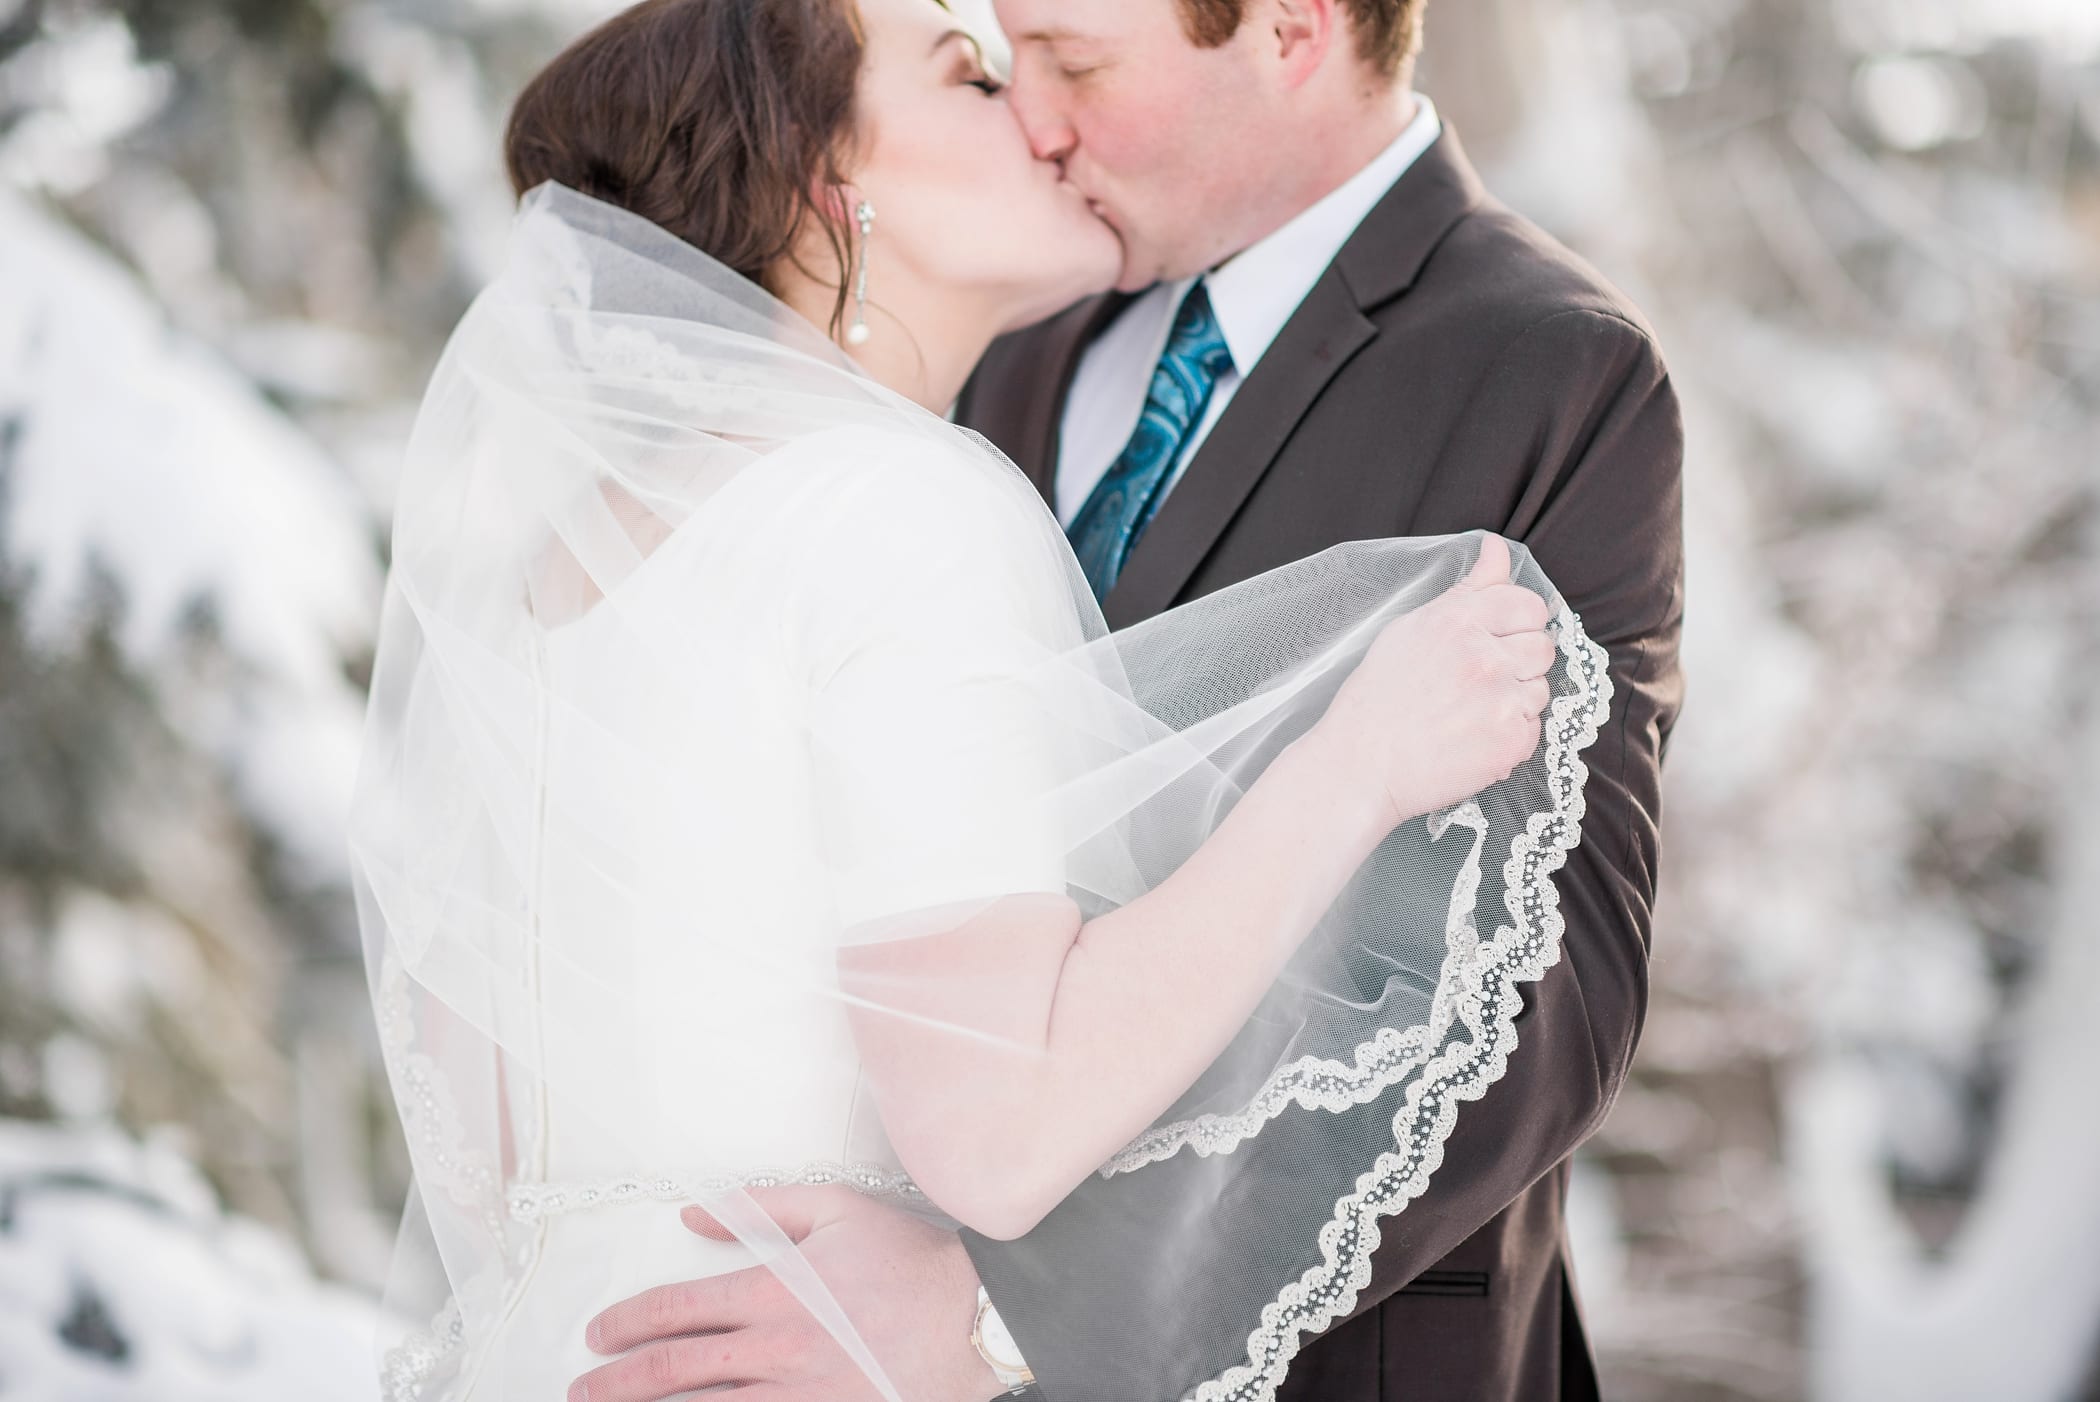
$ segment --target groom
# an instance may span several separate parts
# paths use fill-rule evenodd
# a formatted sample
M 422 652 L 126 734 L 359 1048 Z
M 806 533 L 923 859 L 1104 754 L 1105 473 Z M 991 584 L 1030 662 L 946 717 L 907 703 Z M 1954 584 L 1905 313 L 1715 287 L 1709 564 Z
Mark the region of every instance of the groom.
M 1644 1011 L 1650 911 L 1656 887 L 1660 756 L 1679 707 L 1681 423 L 1669 379 L 1641 316 L 1589 268 L 1485 193 L 1453 133 L 1410 85 L 1424 0 L 996 0 L 1016 57 L 1009 97 L 1039 156 L 1054 159 L 1124 240 L 1123 287 L 994 347 L 958 410 L 1029 473 L 1064 523 L 1117 628 L 1349 539 L 1489 529 L 1525 542 L 1612 659 L 1613 716 L 1591 751 L 1583 841 L 1557 880 L 1566 926 L 1562 958 L 1527 994 L 1506 1077 L 1462 1112 L 1429 1191 L 1385 1224 L 1374 1275 L 1350 1317 L 1304 1347 L 1279 1394 L 1287 1402 L 1526 1402 L 1599 1396 L 1567 1256 L 1563 1215 L 1570 1156 L 1608 1111 L 1630 1063 Z M 757 1195 L 812 1260 L 908 1402 L 980 1402 L 1019 1383 L 1049 1402 L 1152 1402 L 1185 1384 L 1155 1378 L 1129 1314 L 1148 1221 L 1172 1218 L 1173 1163 L 1134 1176 L 1090 1181 L 1030 1236 L 1010 1243 L 949 1234 L 843 1190 L 783 1189 Z M 664 1397 L 715 1381 L 742 1381 L 769 1402 L 857 1402 L 874 1394 L 859 1372 L 770 1275 L 753 1272 L 663 1289 L 611 1309 L 592 1325 L 593 1347 L 626 1357 L 587 1379 L 588 1402 Z

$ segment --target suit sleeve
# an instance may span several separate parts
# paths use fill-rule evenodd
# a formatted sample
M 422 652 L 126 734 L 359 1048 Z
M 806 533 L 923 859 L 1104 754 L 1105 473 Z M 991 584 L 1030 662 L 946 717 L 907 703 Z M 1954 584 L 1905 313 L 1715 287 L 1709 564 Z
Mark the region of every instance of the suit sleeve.
M 1609 312 L 1572 311 L 1548 318 L 1514 341 L 1489 373 L 1444 456 L 1447 466 L 1530 463 L 1515 501 L 1480 499 L 1470 509 L 1528 545 L 1594 639 L 1609 649 L 1614 690 L 1609 720 L 1589 751 L 1583 838 L 1556 879 L 1565 925 L 1560 960 L 1526 990 L 1517 1050 L 1503 1079 L 1457 1118 L 1443 1165 L 1423 1197 L 1385 1224 L 1371 1285 L 1357 1298 L 1356 1313 L 1375 1306 L 1437 1262 L 1569 1155 L 1603 1121 L 1627 1075 L 1646 1011 L 1652 910 L 1657 885 L 1662 755 L 1681 703 L 1679 644 L 1683 612 L 1682 422 L 1675 394 L 1651 340 L 1640 328 Z
M 1358 1294 L 1351 1317 L 1375 1307 L 1488 1223 L 1567 1156 L 1601 1123 L 1625 1078 L 1646 1009 L 1650 919 L 1656 889 L 1661 755 L 1681 702 L 1678 652 L 1683 603 L 1681 502 L 1682 426 L 1675 394 L 1650 338 L 1635 324 L 1609 311 L 1571 310 L 1549 315 L 1512 339 L 1483 373 L 1433 466 L 1432 481 L 1449 487 L 1438 528 L 1492 527 L 1527 544 L 1596 640 L 1609 649 L 1614 693 L 1610 718 L 1590 751 L 1583 839 L 1556 880 L 1565 926 L 1561 959 L 1526 991 L 1517 1047 L 1504 1078 L 1458 1115 L 1441 1167 L 1422 1196 L 1384 1223 L 1371 1282 Z M 1007 1244 L 964 1233 L 965 1246 L 1050 1402 L 1176 1398 L 1189 1384 L 1170 1361 L 1150 1354 L 1129 1316 L 1161 1283 L 1123 1278 L 1142 1267 L 1147 1224 L 1176 1221 L 1177 1181 L 1171 1162 L 1137 1175 L 1085 1184 L 1030 1236 Z

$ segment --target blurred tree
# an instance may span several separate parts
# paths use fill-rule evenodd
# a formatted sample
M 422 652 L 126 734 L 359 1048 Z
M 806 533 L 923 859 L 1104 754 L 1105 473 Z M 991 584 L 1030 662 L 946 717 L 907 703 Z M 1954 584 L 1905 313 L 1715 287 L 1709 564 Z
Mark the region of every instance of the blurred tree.
M 2078 762 L 2100 670 L 2100 463 L 2100 31 L 2077 0 L 1435 0 L 1422 79 L 1505 195 L 1624 283 L 1657 322 L 1691 415 L 1692 705 L 1675 746 L 1651 1022 L 1634 1080 L 1587 1165 L 1627 1247 L 1583 1261 L 1616 1395 L 1633 1402 L 1929 1396 L 1934 1385 L 2039 1402 L 2047 1368 L 2075 1373 L 2098 1307 L 2006 1195 L 2073 1193 L 2031 1167 L 2082 1150 L 2060 1108 L 2081 1007 L 2048 997 L 2083 976 L 2073 891 L 2090 762 Z M 31 326 L 11 205 L 0 205 L 0 1114 L 54 1115 L 111 1106 L 136 1128 L 176 1124 L 239 1209 L 299 1224 L 330 1270 L 369 1278 L 397 1171 L 361 1044 L 365 1013 L 341 892 L 262 781 L 303 770 L 231 743 L 275 705 L 340 729 L 366 642 L 329 607 L 302 605 L 285 630 L 314 642 L 321 664 L 258 647 L 241 611 L 300 570 L 273 556 L 247 576 L 201 569 L 172 608 L 125 549 L 70 575 L 38 500 L 91 470 L 111 521 L 178 526 L 233 560 L 276 533 L 376 558 L 403 420 L 443 336 L 498 251 L 508 204 L 496 152 L 507 94 L 594 6 L 573 0 L 0 0 L 0 177 L 131 266 L 173 325 L 222 351 L 350 471 L 372 514 L 315 488 L 313 462 L 168 366 L 192 357 L 173 337 L 126 390 L 25 392 L 52 328 Z M 1980 1280 L 2015 1311 L 2041 1291 L 2048 1337 L 1993 1327 L 1984 1390 L 1935 1350 L 1960 1341 L 1944 1313 Z M 101 460 L 36 447 L 64 417 L 149 423 Z M 160 383 L 221 436 L 144 416 Z M 310 502 L 242 510 L 280 478 Z M 159 477 L 215 485 L 178 501 L 147 490 Z M 2078 1204 L 2040 1204 L 2074 1246 Z M 63 317 L 83 318 L 97 280 L 85 273 Z M 228 458 L 258 463 L 255 477 L 211 477 Z M 177 621 L 136 640 L 149 605 Z M 62 575 L 69 625 L 48 625 Z
M 2100 43 L 2052 44 L 1997 6 L 1829 0 L 1490 1 L 1433 8 L 1423 81 L 1490 164 L 1490 182 L 1626 282 L 1658 323 L 1691 415 L 1692 703 L 1674 753 L 1652 1021 L 1632 1086 L 1593 1149 L 1632 1241 L 1602 1314 L 1618 1395 L 1647 1398 L 2057 1397 L 2094 1355 L 2100 1288 L 2074 1260 L 2092 1197 L 2049 1172 L 2083 1156 L 2052 1070 L 2070 1035 L 2034 971 L 2057 969 L 2091 1010 L 2084 923 L 2053 913 L 2085 859 L 2071 815 L 2089 782 L 2070 760 L 2100 662 L 2094 444 L 2100 439 L 2100 246 L 2088 221 L 2100 180 Z M 1988 1298 L 2038 1328 L 1993 1325 L 1975 1305 Z
M 228 558 L 257 551 L 243 517 L 152 521 L 159 496 L 125 492 L 95 461 L 66 462 L 64 453 L 146 454 L 127 469 L 179 483 L 217 458 L 302 460 L 312 448 L 276 439 L 236 397 L 184 377 L 185 348 L 143 349 L 130 392 L 162 404 L 145 434 L 67 435 L 60 420 L 123 390 L 110 383 L 57 384 L 46 371 L 51 337 L 137 339 L 126 300 L 75 259 L 0 267 L 0 1115 L 118 1117 L 136 1130 L 174 1131 L 239 1210 L 297 1230 L 330 1269 L 372 1282 L 382 1269 L 402 1172 L 372 1061 L 357 953 L 337 856 L 316 856 L 259 798 L 256 770 L 307 756 L 245 757 L 234 739 L 276 685 L 320 697 L 319 728 L 340 727 L 361 669 L 368 605 L 349 590 L 355 626 L 330 627 L 341 706 L 313 676 L 282 681 L 288 662 L 220 628 L 231 580 L 195 565 L 175 634 L 139 645 L 139 594 L 167 584 L 120 548 L 77 579 L 43 554 L 173 530 L 225 535 Z M 367 521 L 348 498 L 323 507 L 331 549 L 346 533 L 372 569 L 403 409 L 473 288 L 507 213 L 496 142 L 501 104 L 528 64 L 553 46 L 551 21 L 526 9 L 438 0 L 412 5 L 310 0 L 0 0 L 0 175 L 130 264 L 182 331 L 210 340 L 337 452 L 382 517 Z M 81 544 L 42 538 L 58 474 L 82 476 L 91 526 Z M 8 501 L 35 487 L 43 528 L 8 522 Z M 169 493 L 184 513 L 210 509 L 211 490 Z M 324 790 L 348 782 L 340 772 L 309 779 Z M 94 324 L 113 305 L 123 331 Z

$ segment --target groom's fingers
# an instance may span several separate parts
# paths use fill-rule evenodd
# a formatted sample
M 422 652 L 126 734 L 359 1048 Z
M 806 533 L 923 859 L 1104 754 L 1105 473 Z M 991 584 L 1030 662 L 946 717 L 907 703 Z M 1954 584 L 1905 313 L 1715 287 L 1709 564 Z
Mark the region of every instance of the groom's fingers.
M 729 1334 L 694 1338 L 677 1338 L 650 1343 L 575 1380 L 567 1394 L 568 1402 L 655 1402 L 714 1387 L 765 1381 L 776 1376 L 783 1360 L 773 1357 L 766 1336 L 749 1329 Z
M 614 1305 L 593 1318 L 586 1327 L 585 1342 L 592 1351 L 604 1355 L 620 1354 L 649 1342 L 684 1335 L 718 1333 L 743 1327 L 786 1292 L 771 1271 L 763 1267 L 753 1267 L 737 1272 L 656 1287 Z
M 736 1241 L 735 1234 L 710 1213 L 696 1205 L 689 1205 L 681 1210 L 681 1221 L 690 1231 L 707 1238 L 726 1243 Z
M 739 1328 L 770 1311 L 792 1311 L 800 1309 L 772 1271 L 760 1265 L 738 1271 L 654 1288 L 604 1310 L 586 1325 L 586 1343 L 593 1351 L 607 1355 L 619 1354 L 653 1340 Z M 859 1199 L 850 1189 L 831 1187 L 787 1187 L 748 1190 L 747 1196 L 791 1241 L 802 1242 L 819 1225 Z M 736 1241 L 736 1234 L 714 1213 L 694 1204 L 681 1211 L 683 1225 L 697 1234 L 718 1241 Z
M 742 1194 L 766 1214 L 792 1242 L 801 1242 L 823 1222 L 837 1216 L 860 1199 L 851 1189 L 838 1186 L 789 1186 L 785 1187 L 744 1189 Z M 738 1239 L 735 1232 L 715 1213 L 697 1204 L 683 1209 L 680 1217 L 690 1231 L 724 1242 Z

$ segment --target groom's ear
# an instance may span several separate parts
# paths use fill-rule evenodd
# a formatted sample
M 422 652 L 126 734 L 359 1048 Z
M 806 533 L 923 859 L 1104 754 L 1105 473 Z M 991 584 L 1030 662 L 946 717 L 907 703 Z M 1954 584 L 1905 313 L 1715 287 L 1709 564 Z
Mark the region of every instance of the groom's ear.
M 1339 0 L 1266 0 L 1265 28 L 1286 85 L 1295 88 L 1311 77 L 1318 69 L 1339 40 L 1345 40 Z

